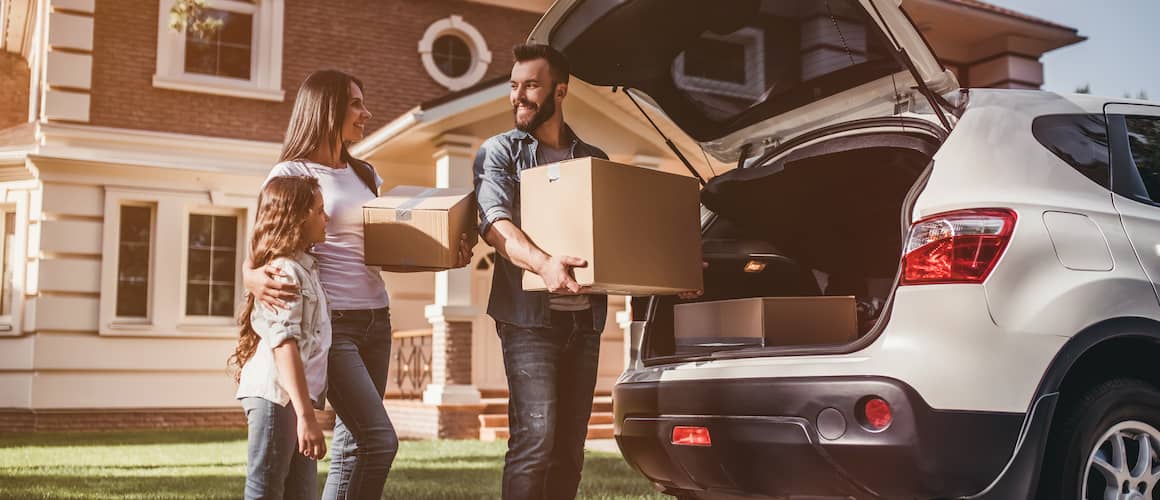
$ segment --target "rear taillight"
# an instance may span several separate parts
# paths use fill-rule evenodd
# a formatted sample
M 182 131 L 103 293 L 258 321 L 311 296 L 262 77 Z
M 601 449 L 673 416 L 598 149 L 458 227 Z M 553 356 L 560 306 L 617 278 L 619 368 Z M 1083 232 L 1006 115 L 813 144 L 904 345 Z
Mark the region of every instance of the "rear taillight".
M 948 283 L 982 283 L 1000 258 L 1010 239 L 1016 220 L 1015 212 L 1008 209 L 969 209 L 939 214 L 916 222 L 911 226 L 904 249 L 901 285 Z
M 889 427 L 893 420 L 893 412 L 891 406 L 884 399 L 874 396 L 870 396 L 862 399 L 857 408 L 856 417 L 863 427 L 873 432 L 881 431 Z
M 694 426 L 677 426 L 673 428 L 671 442 L 673 445 L 690 446 L 711 446 L 711 440 L 708 429 L 704 427 Z

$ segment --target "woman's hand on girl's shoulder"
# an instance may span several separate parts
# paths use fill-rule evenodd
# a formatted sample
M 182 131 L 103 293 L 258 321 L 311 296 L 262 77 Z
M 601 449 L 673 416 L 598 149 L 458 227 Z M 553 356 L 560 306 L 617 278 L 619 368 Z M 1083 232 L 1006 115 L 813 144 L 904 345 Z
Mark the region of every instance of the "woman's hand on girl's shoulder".
M 296 298 L 300 292 L 297 284 L 287 281 L 291 277 L 279 267 L 272 263 L 256 269 L 250 268 L 248 259 L 243 271 L 243 279 L 246 290 L 254 296 L 255 301 L 268 307 L 286 309 L 286 301 Z

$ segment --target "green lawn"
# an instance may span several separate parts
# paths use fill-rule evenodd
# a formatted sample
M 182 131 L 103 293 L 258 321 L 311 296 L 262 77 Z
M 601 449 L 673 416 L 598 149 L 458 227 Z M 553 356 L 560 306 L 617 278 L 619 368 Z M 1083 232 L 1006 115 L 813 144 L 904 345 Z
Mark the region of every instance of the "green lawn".
M 240 498 L 243 491 L 246 443 L 244 430 L 186 430 L 94 433 L 0 433 L 0 499 L 217 499 Z M 387 482 L 385 498 L 421 499 L 498 499 L 505 442 L 426 441 L 404 441 Z M 629 468 L 617 454 L 588 452 L 578 499 L 661 499 L 645 480 Z M 330 459 L 320 462 L 320 486 Z

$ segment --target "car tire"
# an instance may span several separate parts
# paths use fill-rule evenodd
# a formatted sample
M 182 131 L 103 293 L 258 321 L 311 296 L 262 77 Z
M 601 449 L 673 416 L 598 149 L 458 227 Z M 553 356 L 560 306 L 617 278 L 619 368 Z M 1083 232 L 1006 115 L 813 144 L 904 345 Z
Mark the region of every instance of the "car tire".
M 1160 389 L 1136 379 L 1115 379 L 1095 386 L 1063 408 L 1054 425 L 1045 454 L 1038 495 L 1039 500 L 1080 500 L 1109 498 L 1151 500 L 1160 487 L 1151 471 L 1160 467 L 1157 455 L 1160 451 Z M 1147 459 L 1141 459 L 1142 451 L 1147 452 Z

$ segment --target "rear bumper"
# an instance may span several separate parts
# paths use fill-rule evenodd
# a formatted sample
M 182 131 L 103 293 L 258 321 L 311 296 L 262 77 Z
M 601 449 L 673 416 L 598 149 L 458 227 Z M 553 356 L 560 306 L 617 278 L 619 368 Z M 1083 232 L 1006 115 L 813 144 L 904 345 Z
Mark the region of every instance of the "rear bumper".
M 758 495 L 776 497 L 932 498 L 970 496 L 985 490 L 1002 472 L 1016 447 L 1025 414 L 932 410 L 912 388 L 896 380 L 880 377 L 807 377 L 791 378 L 659 381 L 618 384 L 614 389 L 617 441 L 626 459 L 653 482 L 673 492 Z M 854 413 L 859 401 L 870 395 L 885 399 L 892 407 L 893 421 L 887 429 L 874 433 L 862 427 Z M 713 444 L 707 448 L 671 445 L 671 429 L 678 424 L 708 427 Z M 825 421 L 820 434 L 818 420 L 824 409 L 832 417 L 835 409 L 842 417 Z

